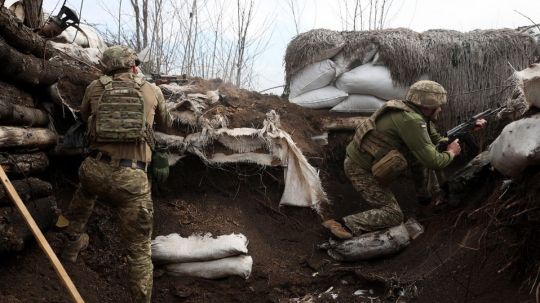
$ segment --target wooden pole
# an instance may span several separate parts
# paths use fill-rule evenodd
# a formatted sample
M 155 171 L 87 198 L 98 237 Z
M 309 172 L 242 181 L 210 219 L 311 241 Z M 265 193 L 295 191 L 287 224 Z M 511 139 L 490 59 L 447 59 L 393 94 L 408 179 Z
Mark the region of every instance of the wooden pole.
M 21 199 L 1 166 L 0 167 L 0 179 L 12 201 L 15 203 L 17 208 L 25 220 L 28 226 L 38 241 L 40 246 L 51 262 L 56 272 L 71 296 L 73 302 L 80 303 L 84 303 L 84 301 L 61 263 L 52 249 Z

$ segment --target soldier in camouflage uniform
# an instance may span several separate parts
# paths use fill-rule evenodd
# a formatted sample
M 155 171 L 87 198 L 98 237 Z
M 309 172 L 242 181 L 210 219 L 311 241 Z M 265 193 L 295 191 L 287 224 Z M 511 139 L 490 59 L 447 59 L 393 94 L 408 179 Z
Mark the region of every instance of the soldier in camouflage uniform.
M 419 198 L 429 194 L 427 188 L 429 184 L 426 180 L 433 179 L 433 175 L 427 169 L 438 170 L 446 167 L 461 150 L 457 139 L 449 144 L 445 152 L 437 152 L 436 145 L 446 139 L 437 133 L 431 120 L 436 120 L 441 110 L 441 106 L 447 102 L 446 90 L 439 83 L 423 80 L 412 85 L 406 97 L 406 101 L 396 100 L 389 101 L 369 118 L 358 126 L 353 141 L 347 146 L 344 169 L 353 186 L 361 195 L 371 208 L 370 210 L 347 216 L 339 220 L 330 219 L 323 222 L 323 226 L 327 228 L 338 238 L 347 239 L 353 236 L 397 225 L 403 222 L 404 217 L 400 207 L 388 185 L 408 167 L 412 170 L 418 191 Z M 478 127 L 483 127 L 485 120 L 477 121 Z
M 67 227 L 68 242 L 65 246 L 62 256 L 64 260 L 75 262 L 79 252 L 87 247 L 89 236 L 83 232 L 98 196 L 117 210 L 120 226 L 121 235 L 127 251 L 129 288 L 134 302 L 150 302 L 153 280 L 153 268 L 151 260 L 151 237 L 153 221 L 153 206 L 147 172 L 152 159 L 153 137 L 153 126 L 164 129 L 171 125 L 172 120 L 165 106 L 164 98 L 159 88 L 134 74 L 136 55 L 131 49 L 121 46 L 112 46 L 103 53 L 102 63 L 106 74 L 93 82 L 87 87 L 80 111 L 82 120 L 87 122 L 91 153 L 83 162 L 79 170 L 80 185 L 75 194 L 66 215 L 71 224 Z M 159 172 L 162 167 L 153 167 Z

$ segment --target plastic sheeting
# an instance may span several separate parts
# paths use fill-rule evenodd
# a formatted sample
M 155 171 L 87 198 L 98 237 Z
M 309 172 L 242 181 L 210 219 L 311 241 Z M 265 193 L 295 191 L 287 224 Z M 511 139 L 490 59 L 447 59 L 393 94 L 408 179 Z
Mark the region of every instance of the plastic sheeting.
M 496 139 L 491 145 L 489 151 L 489 158 L 492 166 L 499 171 L 507 176 L 516 177 L 527 167 L 531 165 L 536 165 L 540 164 L 540 113 L 536 115 L 513 122 L 507 125 Z

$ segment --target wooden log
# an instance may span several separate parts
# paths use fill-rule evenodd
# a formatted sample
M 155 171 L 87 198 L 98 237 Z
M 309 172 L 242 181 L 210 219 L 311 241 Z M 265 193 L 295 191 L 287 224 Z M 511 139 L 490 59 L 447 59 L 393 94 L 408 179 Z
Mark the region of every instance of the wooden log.
M 0 149 L 11 149 L 15 148 L 24 149 L 34 149 L 32 148 L 45 149 L 51 147 L 56 144 L 57 137 L 56 133 L 48 129 L 42 128 L 29 128 L 6 126 L 0 126 Z
M 362 117 L 355 116 L 357 117 L 324 117 L 320 119 L 320 123 L 322 128 L 326 130 L 332 130 L 336 131 L 339 130 L 344 131 L 355 130 L 359 123 L 369 118 L 364 116 Z
M 44 152 L 37 152 L 39 153 L 23 154 L 12 154 L 8 155 L 4 154 L 0 154 L 0 164 L 5 171 L 9 174 L 14 175 L 29 175 L 42 172 L 49 166 L 49 160 L 47 156 Z
M 11 45 L 21 52 L 27 54 L 32 54 L 39 58 L 48 59 L 58 53 L 52 46 L 52 44 L 33 32 L 33 30 L 27 27 L 13 14 L 5 7 L 0 7 L 0 36 L 4 37 Z
M 0 122 L 11 125 L 38 126 L 43 126 L 49 124 L 49 118 L 48 114 L 44 110 L 13 104 L 0 99 Z
M 33 107 L 34 105 L 34 101 L 32 95 L 25 91 L 13 85 L 0 81 L 0 92 L 2 92 L 0 95 L 0 101 L 24 106 Z
M 101 73 L 98 69 L 66 55 L 58 51 L 54 52 L 55 56 L 50 59 L 44 59 L 48 56 L 41 56 L 27 55 L 17 50 L 22 48 L 13 48 L 8 42 L 23 40 L 29 43 L 24 43 L 24 47 L 29 47 L 37 45 L 45 48 L 44 44 L 40 44 L 43 39 L 33 33 L 32 39 L 26 39 L 25 34 L 11 36 L 9 35 L 0 35 L 0 61 L 3 65 L 0 75 L 11 82 L 22 83 L 33 85 L 50 86 L 57 83 L 60 95 L 63 101 L 73 108 L 78 109 L 82 100 L 83 95 L 86 88 L 90 82 L 98 77 Z M 2 16 L 6 17 L 0 12 L 0 34 L 3 25 Z M 25 27 L 21 27 L 23 32 Z
M 39 179 L 37 178 L 32 177 L 24 179 L 11 181 L 22 200 L 25 201 L 36 200 L 34 199 L 46 197 L 52 194 L 52 185 L 48 182 Z M 4 187 L 0 185 L 0 206 L 11 206 L 13 205 L 12 201 L 8 197 Z
M 19 212 L 13 207 L 0 207 L 0 252 L 18 252 L 22 250 L 24 246 L 33 240 L 33 236 Z M 56 201 L 54 196 L 49 196 L 47 197 L 33 200 L 25 203 L 25 204 L 38 226 L 43 231 L 45 231 L 52 227 L 56 214 Z

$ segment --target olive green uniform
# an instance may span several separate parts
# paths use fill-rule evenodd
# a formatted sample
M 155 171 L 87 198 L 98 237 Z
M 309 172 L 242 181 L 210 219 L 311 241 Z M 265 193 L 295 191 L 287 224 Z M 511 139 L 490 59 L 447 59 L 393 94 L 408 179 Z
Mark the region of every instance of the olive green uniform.
M 446 139 L 436 132 L 434 125 L 430 122 L 428 126 L 427 119 L 417 107 L 407 102 L 406 106 L 411 110 L 389 109 L 375 119 L 375 127 L 378 133 L 386 138 L 387 142 L 404 155 L 415 178 L 415 184 L 420 190 L 419 195 L 423 195 L 428 184 L 425 180 L 431 176 L 425 168 L 437 170 L 446 167 L 454 159 L 449 152 L 438 152 L 435 145 Z M 358 191 L 372 209 L 344 217 L 343 220 L 347 227 L 354 233 L 367 232 L 397 225 L 403 221 L 403 214 L 393 194 L 388 187 L 384 186 L 374 178 L 371 169 L 375 159 L 371 154 L 357 147 L 354 140 L 347 147 L 346 151 L 347 155 L 344 164 L 345 172 L 356 191 Z
M 127 251 L 129 288 L 134 302 L 150 302 L 152 289 L 153 269 L 151 258 L 151 237 L 153 221 L 153 207 L 149 183 L 145 169 L 120 166 L 119 163 L 121 159 L 143 162 L 149 164 L 152 154 L 150 146 L 146 141 L 122 143 L 110 142 L 103 143 L 91 142 L 91 148 L 99 153 L 84 160 L 79 170 L 80 185 L 75 194 L 66 215 L 71 222 L 66 232 L 73 237 L 82 234 L 85 226 L 93 210 L 96 198 L 99 197 L 116 209 L 119 217 L 121 235 Z M 131 73 L 119 73 L 112 76 L 113 80 L 132 81 L 139 81 L 141 94 L 144 101 L 144 113 L 146 117 L 146 123 L 151 127 L 155 122 L 157 128 L 165 128 L 171 125 L 172 120 L 166 109 L 164 98 L 160 90 L 154 85 L 146 82 Z M 99 79 L 88 85 L 81 107 L 81 118 L 87 123 L 90 118 L 89 132 L 95 131 L 95 125 L 92 125 L 92 117 L 96 111 L 97 103 L 105 88 Z M 102 161 L 101 155 L 106 155 L 111 161 Z

